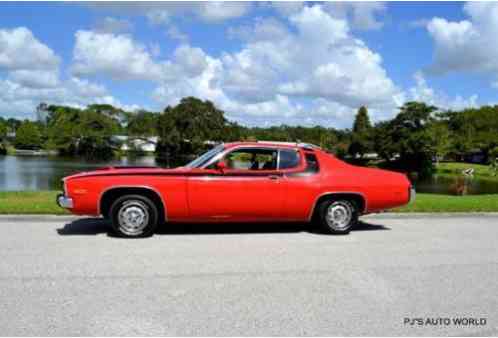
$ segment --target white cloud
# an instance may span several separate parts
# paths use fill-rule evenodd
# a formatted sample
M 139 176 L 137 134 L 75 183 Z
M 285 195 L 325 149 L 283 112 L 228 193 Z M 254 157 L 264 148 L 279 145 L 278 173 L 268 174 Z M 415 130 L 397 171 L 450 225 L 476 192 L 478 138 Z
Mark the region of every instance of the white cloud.
M 278 13 L 284 16 L 289 16 L 298 13 L 303 8 L 304 4 L 304 2 L 298 1 L 274 1 L 276 2 L 271 2 L 271 5 L 275 8 Z
M 194 77 L 200 75 L 204 70 L 207 66 L 207 57 L 203 50 L 199 48 L 193 48 L 187 45 L 181 45 L 175 50 L 174 55 L 174 59 L 175 63 L 173 66 L 177 65 L 179 74 L 181 76 Z
M 22 85 L 29 88 L 51 88 L 56 87 L 59 83 L 59 76 L 58 71 L 54 70 L 47 71 L 45 70 L 16 70 L 8 73 L 8 78 L 14 82 Z
M 240 17 L 244 15 L 249 11 L 252 6 L 250 2 L 239 2 L 207 1 L 205 2 L 200 2 L 196 12 L 200 17 L 206 21 L 211 22 L 218 22 Z
M 161 72 L 161 67 L 153 61 L 150 54 L 143 45 L 136 43 L 130 36 L 91 32 L 81 30 L 76 32 L 76 41 L 73 54 L 74 62 L 72 69 L 73 73 L 79 76 L 83 75 L 106 74 L 116 79 L 155 79 L 159 77 Z
M 498 34 L 498 3 L 492 2 L 471 2 L 464 5 L 464 12 L 470 17 L 466 20 L 456 21 L 449 21 L 443 18 L 433 18 L 427 25 L 427 29 L 434 42 L 435 49 L 434 56 L 434 61 L 429 70 L 434 73 L 439 74 L 444 74 L 454 72 L 472 72 L 481 73 L 498 79 L 498 49 L 493 47 L 496 45 L 496 37 Z
M 240 122 L 251 124 L 276 124 L 322 123 L 326 125 L 349 126 L 352 118 L 360 105 L 365 104 L 378 116 L 385 117 L 382 112 L 386 110 L 391 114 L 399 103 L 402 92 L 393 84 L 382 67 L 381 57 L 369 49 L 363 42 L 352 35 L 347 20 L 332 17 L 319 5 L 303 8 L 300 12 L 290 17 L 287 23 L 272 19 L 256 19 L 253 25 L 230 30 L 231 37 L 242 38 L 245 42 L 241 50 L 233 53 L 222 53 L 220 58 L 206 57 L 208 65 L 198 76 L 188 79 L 181 79 L 159 86 L 154 93 L 154 98 L 162 104 L 176 104 L 183 96 L 192 95 L 211 100 L 227 112 L 229 116 Z
M 352 28 L 364 30 L 375 30 L 383 27 L 383 23 L 379 18 L 386 10 L 386 5 L 382 2 L 328 2 L 323 6 L 331 16 L 338 18 L 350 18 Z
M 58 104 L 79 107 L 83 107 L 92 103 L 106 103 L 125 108 L 130 108 L 122 104 L 111 95 L 107 91 L 104 87 L 87 81 L 74 78 L 65 81 L 61 81 L 59 86 L 51 88 L 34 88 L 26 87 L 10 80 L 4 80 L 0 79 L 0 109 L 5 115 L 21 118 L 34 118 L 34 112 L 37 105 L 42 102 L 50 104 Z
M 367 1 L 369 2 L 325 2 L 323 5 L 324 10 L 328 12 L 328 14 L 335 18 L 348 20 L 352 29 L 369 30 L 376 30 L 382 28 L 384 24 L 381 20 L 381 16 L 386 12 L 387 8 L 384 2 Z M 300 1 L 293 2 L 278 1 L 270 3 L 281 16 L 291 16 L 300 12 L 305 5 L 305 3 Z
M 372 51 L 360 40 L 351 35 L 347 21 L 331 17 L 321 6 L 304 7 L 301 12 L 290 17 L 290 24 L 295 28 L 296 33 L 286 29 L 284 25 L 275 20 L 271 20 L 271 26 L 278 27 L 279 34 L 260 34 L 266 30 L 261 28 L 267 22 L 257 22 L 252 31 L 245 28 L 245 33 L 251 39 L 240 52 L 232 54 L 224 54 L 222 58 L 224 70 L 219 76 L 220 85 L 223 90 L 241 100 L 252 101 L 265 101 L 278 94 L 293 97 L 323 98 L 352 108 L 364 104 L 375 106 L 386 106 L 393 105 L 393 96 L 399 91 L 388 77 L 381 65 L 382 60 L 380 56 Z
M 288 32 L 287 27 L 280 21 L 274 18 L 256 18 L 254 23 L 251 27 L 249 25 L 237 27 L 229 27 L 228 32 L 229 38 L 236 38 L 240 39 L 244 41 L 255 41 L 274 40 L 278 40 L 287 36 Z
M 207 2 L 202 1 L 194 2 L 183 1 L 181 2 L 109 2 L 95 3 L 88 5 L 95 10 L 111 12 L 115 14 L 138 15 L 145 15 L 151 24 L 157 25 L 170 23 L 173 17 L 191 17 L 209 23 L 217 23 L 244 16 L 252 9 L 252 2 L 211 1 Z
M 476 107 L 477 105 L 478 96 L 475 94 L 465 98 L 459 95 L 452 98 L 443 93 L 437 92 L 429 86 L 424 76 L 421 72 L 416 72 L 414 75 L 415 86 L 411 87 L 408 91 L 408 99 L 414 101 L 420 101 L 437 107 L 444 110 L 445 109 L 460 110 L 465 108 Z
M 0 69 L 3 68 L 9 70 L 34 69 L 43 69 L 47 70 L 56 68 L 59 63 L 59 59 L 51 49 L 36 39 L 33 35 L 30 30 L 24 27 L 12 29 L 0 29 Z
M 112 17 L 107 17 L 100 19 L 96 22 L 95 27 L 95 31 L 101 33 L 120 33 L 127 32 L 132 30 L 133 26 L 129 20 L 116 18 Z
M 157 48 L 148 48 L 134 40 L 129 35 L 101 34 L 90 31 L 77 31 L 76 36 L 76 42 L 73 54 L 74 63 L 71 68 L 73 73 L 78 76 L 99 75 L 106 75 L 117 80 L 136 80 L 169 81 L 181 77 L 191 77 L 196 76 L 203 71 L 206 66 L 206 55 L 201 49 L 191 47 L 185 44 L 178 47 L 175 51 L 172 60 L 155 61 L 153 55 L 157 52 Z
M 35 109 L 39 103 L 44 102 L 51 104 L 61 104 L 81 107 L 91 103 L 107 103 L 123 107 L 132 108 L 123 105 L 111 95 L 107 91 L 104 86 L 74 77 L 64 80 L 60 78 L 59 69 L 60 58 L 48 47 L 33 36 L 32 32 L 25 28 L 21 27 L 10 30 L 0 29 L 0 69 L 3 68 L 5 72 L 5 78 L 0 77 L 0 111 L 6 116 L 15 116 L 19 118 L 33 118 Z

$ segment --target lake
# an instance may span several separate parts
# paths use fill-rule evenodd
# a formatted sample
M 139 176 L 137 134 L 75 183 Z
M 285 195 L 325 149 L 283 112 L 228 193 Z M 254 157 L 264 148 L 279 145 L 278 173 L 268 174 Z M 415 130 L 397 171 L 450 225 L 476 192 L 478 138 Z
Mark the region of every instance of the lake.
M 472 176 L 456 175 L 438 175 L 436 174 L 431 177 L 420 180 L 413 180 L 413 182 L 417 192 L 441 194 L 454 195 L 462 195 L 462 191 L 464 195 L 489 194 L 498 194 L 498 181 L 482 178 L 477 178 Z
M 93 162 L 78 158 L 49 157 L 39 156 L 0 156 L 0 191 L 47 190 L 61 190 L 61 178 L 74 173 L 91 170 L 96 168 L 114 165 L 147 166 L 153 166 L 157 164 L 154 156 L 131 157 L 124 157 L 110 161 L 98 162 Z M 426 179 L 413 181 L 417 192 L 447 194 L 456 194 L 456 190 L 464 186 L 467 194 L 498 194 L 498 181 L 465 177 L 461 176 L 435 175 Z
M 97 161 L 93 162 L 78 158 L 49 157 L 41 156 L 0 156 L 0 191 L 46 190 L 61 190 L 61 179 L 65 176 L 78 172 L 92 170 L 96 168 L 114 165 L 147 166 L 156 166 L 155 156 L 129 157 L 124 157 L 110 161 L 100 162 Z

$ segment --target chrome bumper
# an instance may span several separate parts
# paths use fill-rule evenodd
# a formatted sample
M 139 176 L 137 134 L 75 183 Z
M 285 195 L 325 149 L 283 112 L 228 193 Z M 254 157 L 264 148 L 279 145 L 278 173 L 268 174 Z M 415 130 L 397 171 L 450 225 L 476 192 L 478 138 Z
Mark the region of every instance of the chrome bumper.
M 73 200 L 70 198 L 62 194 L 59 194 L 57 197 L 57 203 L 60 207 L 64 208 L 69 209 L 73 208 Z
M 409 190 L 409 203 L 411 203 L 415 201 L 416 197 L 416 192 L 414 187 L 410 187 Z

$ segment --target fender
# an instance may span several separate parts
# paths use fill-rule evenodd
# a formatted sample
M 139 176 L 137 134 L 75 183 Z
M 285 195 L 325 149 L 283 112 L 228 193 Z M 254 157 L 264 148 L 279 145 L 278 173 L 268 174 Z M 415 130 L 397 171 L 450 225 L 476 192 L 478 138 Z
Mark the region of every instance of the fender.
M 161 193 L 156 189 L 150 186 L 144 185 L 115 185 L 107 188 L 103 190 L 100 194 L 98 200 L 97 211 L 101 216 L 101 205 L 104 194 L 110 191 L 115 189 L 126 188 L 145 189 L 153 192 L 158 195 L 160 199 L 164 209 L 164 220 L 167 221 L 167 206 L 163 197 Z
M 325 192 L 317 196 L 314 201 L 313 204 L 312 208 L 308 217 L 308 221 L 312 221 L 313 214 L 314 214 L 317 203 L 320 198 L 327 195 L 338 195 L 342 194 L 357 195 L 361 197 L 364 201 L 364 206 L 363 210 L 361 210 L 362 213 L 369 209 L 367 209 L 367 200 L 364 194 L 360 192 L 354 191 L 328 191 L 330 192 Z

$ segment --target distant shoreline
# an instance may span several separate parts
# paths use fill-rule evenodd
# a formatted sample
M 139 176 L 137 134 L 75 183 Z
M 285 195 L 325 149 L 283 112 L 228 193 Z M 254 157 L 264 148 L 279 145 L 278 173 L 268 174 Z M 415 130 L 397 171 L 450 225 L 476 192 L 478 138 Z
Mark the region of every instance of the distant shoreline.
M 58 151 L 54 150 L 37 150 L 17 149 L 12 149 L 12 153 L 10 155 L 30 156 L 54 156 L 58 155 Z

